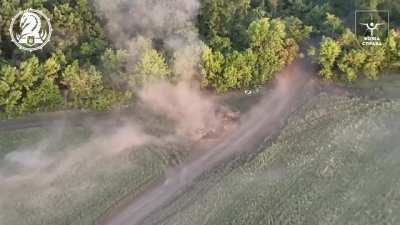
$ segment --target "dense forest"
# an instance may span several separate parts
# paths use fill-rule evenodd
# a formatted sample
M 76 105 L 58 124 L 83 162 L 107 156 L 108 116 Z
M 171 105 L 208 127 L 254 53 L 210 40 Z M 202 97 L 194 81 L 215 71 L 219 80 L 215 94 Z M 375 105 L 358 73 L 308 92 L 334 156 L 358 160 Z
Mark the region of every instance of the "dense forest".
M 398 28 L 400 17 L 400 2 L 395 0 L 245 0 L 201 0 L 196 23 L 196 31 L 205 46 L 203 50 L 199 67 L 199 78 L 204 88 L 211 88 L 220 93 L 235 89 L 249 88 L 266 83 L 274 78 L 275 74 L 298 57 L 308 57 L 319 65 L 321 78 L 342 82 L 355 82 L 361 76 L 371 79 L 377 79 L 383 70 L 400 70 L 400 32 Z M 50 111 L 70 109 L 107 110 L 114 106 L 130 104 L 134 102 L 136 90 L 156 79 L 164 79 L 174 83 L 177 79 L 172 68 L 174 58 L 163 46 L 159 39 L 140 38 L 130 51 L 115 44 L 110 38 L 106 29 L 107 19 L 96 8 L 96 1 L 86 0 L 1 0 L 0 8 L 0 113 L 12 117 L 40 111 Z M 8 31 L 12 17 L 20 11 L 28 8 L 39 9 L 50 17 L 54 31 L 51 42 L 42 50 L 32 53 L 19 50 L 12 42 Z M 354 14 L 355 9 L 389 9 L 392 23 L 389 36 L 384 46 L 363 48 L 358 43 L 353 32 Z M 131 52 L 135 52 L 134 60 Z

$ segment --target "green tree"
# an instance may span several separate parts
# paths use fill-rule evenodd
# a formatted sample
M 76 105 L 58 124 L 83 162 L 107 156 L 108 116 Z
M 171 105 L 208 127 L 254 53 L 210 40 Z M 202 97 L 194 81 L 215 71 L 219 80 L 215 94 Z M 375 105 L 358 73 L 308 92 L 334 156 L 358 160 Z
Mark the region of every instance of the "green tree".
M 71 65 L 68 65 L 62 75 L 63 79 L 62 83 L 68 88 L 68 96 L 71 101 L 70 105 L 74 108 L 93 108 L 93 104 L 101 93 L 103 89 L 102 78 L 100 72 L 97 71 L 95 67 L 91 66 L 87 69 L 81 69 L 78 61 L 74 61 Z
M 63 98 L 58 87 L 54 82 L 54 79 L 49 77 L 45 78 L 37 88 L 31 91 L 27 92 L 26 96 L 22 100 L 21 104 L 19 108 L 19 114 L 24 114 L 29 112 L 31 113 L 41 111 L 51 111 L 56 110 L 61 108 L 63 102 Z
M 310 33 L 313 31 L 313 27 L 311 26 L 305 26 L 302 21 L 298 18 L 293 16 L 288 16 L 290 17 L 285 18 L 284 23 L 285 21 L 286 30 L 287 34 L 291 37 L 297 42 L 299 42 L 305 39 L 309 38 Z
M 34 56 L 29 59 L 21 63 L 20 68 L 20 72 L 18 76 L 18 83 L 15 85 L 20 85 L 24 89 L 28 91 L 32 88 L 34 88 L 35 82 L 40 78 L 42 71 L 43 73 L 42 68 L 37 57 L 35 56 Z
M 387 45 L 390 63 L 391 64 L 390 66 L 395 69 L 397 68 L 398 70 L 400 67 L 400 50 L 399 52 L 400 46 L 400 31 L 397 31 L 391 30 L 390 34 L 388 38 L 388 42 Z
M 251 85 L 253 73 L 253 69 L 256 59 L 252 53 L 250 49 L 243 53 L 243 54 L 237 51 L 233 52 L 226 57 L 226 65 L 224 69 L 223 76 L 223 84 L 218 86 L 217 90 L 221 93 L 230 89 L 237 88 L 247 87 Z
M 350 82 L 356 80 L 358 76 L 359 70 L 361 69 L 367 58 L 367 56 L 363 50 L 362 49 L 360 50 L 351 50 L 343 55 L 340 59 L 338 63 L 338 67 L 346 76 L 345 75 L 346 80 Z
M 104 76 L 106 83 L 111 86 L 115 90 L 123 90 L 127 88 L 127 83 L 128 81 L 126 73 L 128 71 L 126 70 L 128 63 L 128 52 L 125 50 L 119 50 L 107 49 L 101 57 L 101 66 Z
M 1 73 L 0 77 L 2 78 L 0 84 L 2 90 L 0 92 L 0 107 L 2 107 L 5 113 L 10 116 L 14 114 L 15 115 L 19 115 L 22 113 L 20 109 L 20 105 L 23 100 L 30 91 L 35 88 L 40 81 L 40 76 L 42 69 L 40 65 L 37 57 L 34 56 L 29 59 L 21 63 L 19 68 L 14 67 L 10 65 L 6 65 L 1 68 Z
M 29 112 L 35 112 L 43 110 L 49 111 L 59 109 L 64 101 L 59 88 L 55 82 L 61 69 L 61 65 L 59 64 L 57 55 L 55 54 L 45 62 L 44 61 L 43 67 L 39 70 L 40 72 L 35 87 L 26 91 L 26 96 L 22 100 L 20 108 L 18 113 L 23 114 Z
M 168 66 L 165 61 L 164 57 L 160 54 L 154 49 L 150 49 L 150 50 L 144 53 L 135 66 L 135 68 L 130 78 L 130 82 L 132 86 L 142 86 L 157 80 L 167 80 L 171 78 L 171 72 Z
M 339 41 L 342 46 L 346 46 L 348 48 L 355 48 L 360 47 L 358 43 L 357 42 L 355 34 L 350 30 L 351 29 L 345 28 L 339 39 Z
M 202 85 L 206 87 L 210 86 L 214 88 L 218 88 L 222 83 L 221 78 L 223 73 L 225 61 L 225 59 L 222 53 L 218 51 L 214 52 L 213 52 L 211 48 L 207 47 L 206 48 L 203 52 L 202 59 L 202 76 L 203 74 Z
M 17 80 L 18 72 L 16 67 L 13 67 L 9 65 L 4 65 L 0 70 L 0 109 L 2 109 L 7 115 L 11 115 L 13 113 L 17 111 L 18 104 L 20 100 L 22 97 L 22 93 L 21 86 L 19 85 L 15 85 L 15 84 Z
M 335 15 L 328 12 L 327 11 L 324 25 L 324 29 L 326 33 L 330 33 L 330 36 L 337 36 L 341 34 L 344 30 L 345 28 L 343 24 L 342 20 Z
M 245 32 L 249 22 L 248 20 L 249 12 L 251 8 L 251 0 L 202 0 L 199 18 L 199 29 L 202 36 L 206 38 L 207 42 L 213 49 L 217 49 L 219 50 L 215 44 L 221 43 L 213 39 L 228 38 L 232 44 L 234 48 L 240 48 L 246 42 L 245 37 L 246 36 Z
M 54 109 L 62 103 L 62 98 L 60 94 L 58 86 L 54 83 L 60 69 L 60 65 L 56 62 L 55 58 L 51 58 L 41 65 L 37 57 L 34 56 L 29 59 L 21 63 L 18 69 L 9 65 L 6 65 L 1 68 L 0 78 L 0 108 L 3 108 L 4 112 L 10 116 L 17 116 L 29 112 L 34 112 L 46 109 Z
M 378 74 L 387 66 L 388 60 L 385 48 L 377 47 L 371 47 L 365 52 L 367 52 L 367 56 L 366 61 L 363 67 L 363 72 L 367 79 L 376 80 L 378 79 Z
M 340 55 L 341 51 L 341 47 L 340 43 L 339 43 L 333 39 L 328 37 L 323 37 L 323 38 L 320 45 L 320 51 L 318 61 L 321 67 L 320 75 L 324 78 L 327 79 L 333 79 L 333 71 L 332 71 L 335 64 L 336 58 Z
M 298 54 L 299 48 L 297 38 L 299 41 L 303 38 L 307 37 L 311 29 L 308 27 L 304 27 L 294 18 L 289 18 L 289 22 L 281 19 L 272 19 L 265 18 L 251 22 L 248 31 L 250 43 L 250 47 L 257 57 L 253 79 L 255 84 L 261 84 L 272 79 L 273 78 L 273 74 L 282 69 L 284 65 L 291 63 Z M 297 25 L 293 26 L 286 26 L 290 21 L 294 21 Z
M 296 14 L 296 16 L 300 17 L 305 24 L 311 25 L 315 28 L 317 29 L 313 30 L 318 33 L 322 30 L 324 26 L 325 18 L 326 14 L 330 12 L 331 8 L 329 3 L 326 2 L 322 4 L 314 4 L 316 5 L 309 4 L 311 5 L 309 10 L 300 14 Z
M 204 51 L 203 58 L 203 85 L 210 86 L 216 88 L 220 93 L 231 89 L 251 87 L 255 85 L 262 84 L 272 79 L 274 74 L 288 64 L 292 62 L 299 52 L 299 47 L 298 42 L 307 37 L 311 31 L 311 27 L 304 26 L 298 18 L 290 17 L 286 20 L 278 19 L 263 18 L 255 20 L 250 24 L 247 30 L 247 38 L 249 47 L 241 51 L 232 49 L 228 51 L 213 50 L 209 48 Z
M 284 60 L 281 60 L 282 52 L 280 51 L 286 51 L 283 48 L 284 40 L 282 39 L 286 36 L 285 29 L 285 24 L 280 20 L 276 19 L 271 21 L 267 17 L 262 19 L 258 20 L 251 23 L 248 30 L 250 42 L 250 47 L 254 52 L 257 56 L 257 60 L 255 69 L 254 73 L 254 83 L 260 84 L 271 79 L 272 74 L 281 68 L 285 64 Z
M 151 40 L 140 37 L 130 44 L 128 56 L 130 59 L 130 65 L 128 65 L 127 72 L 128 77 L 127 79 L 131 87 L 140 87 L 146 84 L 153 82 L 157 80 L 171 80 L 173 75 L 163 55 L 156 50 L 153 46 Z

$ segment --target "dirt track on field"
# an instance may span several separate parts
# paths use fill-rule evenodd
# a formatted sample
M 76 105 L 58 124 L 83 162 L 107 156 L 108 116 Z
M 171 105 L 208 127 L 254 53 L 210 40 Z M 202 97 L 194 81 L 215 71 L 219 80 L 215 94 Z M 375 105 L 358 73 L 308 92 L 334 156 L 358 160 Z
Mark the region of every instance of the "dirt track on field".
M 141 224 L 142 221 L 158 209 L 169 204 L 188 188 L 195 184 L 196 179 L 203 174 L 238 154 L 249 152 L 256 149 L 276 133 L 278 132 L 290 114 L 306 100 L 305 96 L 310 96 L 318 92 L 318 82 L 312 79 L 313 71 L 310 70 L 311 66 L 303 62 L 299 61 L 286 69 L 279 75 L 273 89 L 266 92 L 258 104 L 245 115 L 241 119 L 240 126 L 228 137 L 214 147 L 206 151 L 200 156 L 175 171 L 168 174 L 164 182 L 157 187 L 145 193 L 140 197 L 124 207 L 117 208 L 99 221 L 98 225 L 134 225 Z

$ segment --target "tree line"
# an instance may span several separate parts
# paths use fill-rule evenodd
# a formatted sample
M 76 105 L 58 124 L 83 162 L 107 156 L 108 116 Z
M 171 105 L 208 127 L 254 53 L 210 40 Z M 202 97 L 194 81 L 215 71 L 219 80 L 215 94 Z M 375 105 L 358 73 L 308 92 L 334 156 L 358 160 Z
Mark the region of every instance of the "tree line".
M 140 85 L 154 78 L 168 79 L 172 74 L 164 54 L 155 49 L 151 40 L 139 38 L 135 45 L 136 49 L 128 50 L 115 49 L 105 35 L 104 20 L 97 15 L 92 0 L 34 0 L 23 1 L 5 0 L 0 2 L 0 112 L 8 117 L 13 117 L 40 111 L 49 111 L 69 109 L 80 109 L 101 111 L 110 109 L 113 105 L 122 105 L 134 102 L 135 94 L 131 87 Z M 29 8 L 39 9 L 50 17 L 53 28 L 52 41 L 48 43 L 43 50 L 30 53 L 19 50 L 12 42 L 8 31 L 12 17 L 22 10 Z M 133 61 L 132 52 L 136 53 Z M 128 66 L 128 62 L 133 65 Z
M 96 14 L 92 0 L 28 0 L 24 1 L 4 0 L 0 2 L 0 112 L 10 117 L 41 111 L 50 111 L 68 109 L 106 110 L 113 106 L 135 102 L 135 88 L 157 79 L 175 80 L 171 67 L 172 57 L 165 50 L 154 44 L 157 40 L 138 38 L 131 49 L 116 49 L 108 38 L 104 29 L 106 21 Z M 375 9 L 390 8 L 393 21 L 400 21 L 400 2 L 393 0 L 295 0 L 200 0 L 201 6 L 196 24 L 201 38 L 206 46 L 203 53 L 200 67 L 203 87 L 212 88 L 219 92 L 224 92 L 234 89 L 250 88 L 268 82 L 274 78 L 275 74 L 299 56 L 302 48 L 308 48 L 308 54 L 319 65 L 321 78 L 341 81 L 354 82 L 361 74 L 370 79 L 377 79 L 381 71 L 388 69 L 399 70 L 400 64 L 400 36 L 398 30 L 392 29 L 387 42 L 380 48 L 360 48 L 351 29 L 353 25 L 352 19 L 355 9 Z M 52 41 L 42 50 L 32 54 L 17 49 L 11 41 L 8 31 L 11 19 L 16 13 L 27 8 L 40 9 L 51 18 L 53 29 Z
M 276 72 L 289 63 L 299 55 L 299 45 L 307 46 L 309 55 L 319 66 L 321 78 L 338 81 L 354 82 L 362 75 L 369 79 L 378 79 L 379 74 L 385 70 L 400 70 L 400 30 L 394 28 L 400 24 L 393 23 L 388 37 L 382 46 L 361 48 L 353 31 L 355 10 L 390 10 L 391 21 L 400 21 L 400 2 L 389 0 L 330 0 L 326 1 L 312 0 L 236 0 L 232 1 L 222 0 L 202 0 L 202 7 L 199 24 L 200 32 L 210 48 L 203 55 L 203 72 L 205 80 L 205 85 L 213 87 L 220 91 L 224 91 L 234 88 L 244 88 L 263 83 L 270 80 Z M 306 39 L 310 36 L 314 37 L 312 41 Z M 383 18 L 375 18 L 381 21 Z

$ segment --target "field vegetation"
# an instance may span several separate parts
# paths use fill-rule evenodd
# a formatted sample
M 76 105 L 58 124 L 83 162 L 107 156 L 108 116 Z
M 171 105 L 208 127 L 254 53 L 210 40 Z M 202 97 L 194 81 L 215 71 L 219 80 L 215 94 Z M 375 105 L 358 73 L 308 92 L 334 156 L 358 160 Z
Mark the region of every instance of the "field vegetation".
M 400 219 L 395 212 L 398 210 L 399 186 L 398 166 L 399 136 L 398 130 L 400 126 L 397 119 L 400 115 L 400 105 L 398 100 L 369 100 L 357 98 L 334 97 L 323 94 L 312 99 L 289 119 L 286 126 L 277 138 L 261 146 L 259 151 L 251 156 L 245 155 L 232 160 L 201 177 L 194 186 L 167 207 L 160 210 L 142 224 L 186 224 L 247 224 L 251 225 L 260 224 L 396 224 Z
M 188 144 L 178 140 L 168 140 L 161 142 L 151 142 L 138 146 L 130 144 L 119 152 L 113 153 L 118 146 L 118 142 L 123 141 L 120 136 L 130 139 L 138 138 L 139 134 L 129 131 L 130 127 L 113 125 L 121 131 L 111 138 L 103 126 L 110 130 L 112 126 L 102 125 L 63 126 L 63 122 L 50 125 L 44 123 L 44 127 L 0 130 L 0 205 L 0 224 L 19 224 L 31 225 L 46 224 L 69 225 L 94 224 L 99 218 L 104 216 L 110 209 L 118 206 L 123 199 L 134 199 L 141 193 L 159 183 L 163 178 L 169 169 L 178 165 L 189 157 Z M 172 123 L 161 116 L 154 115 L 144 110 L 140 111 L 136 110 L 137 116 L 133 119 L 144 126 L 147 133 L 158 137 L 163 137 L 173 134 L 174 129 Z

